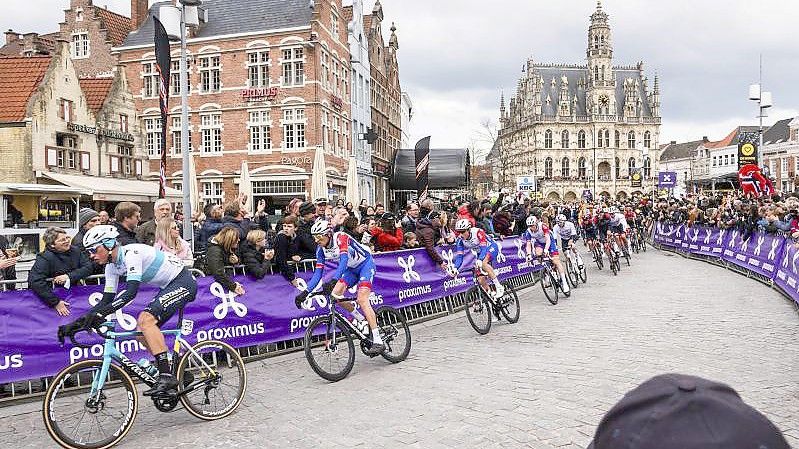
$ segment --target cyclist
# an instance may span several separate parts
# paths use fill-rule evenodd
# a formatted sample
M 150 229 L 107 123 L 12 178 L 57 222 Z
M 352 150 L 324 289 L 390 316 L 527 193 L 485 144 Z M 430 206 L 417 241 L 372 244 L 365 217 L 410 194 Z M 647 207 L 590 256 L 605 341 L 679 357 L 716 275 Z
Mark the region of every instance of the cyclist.
M 567 220 L 566 216 L 563 214 L 559 214 L 556 218 L 556 224 L 553 230 L 556 237 L 559 237 L 561 242 L 561 249 L 564 251 L 571 251 L 574 256 L 579 269 L 583 269 L 583 261 L 573 243 L 579 238 L 576 228 L 572 222 Z
M 585 240 L 587 245 L 591 251 L 593 259 L 596 260 L 595 246 L 597 245 L 597 236 L 598 232 L 595 218 L 590 209 L 586 209 L 583 213 L 581 225 L 585 236 Z
M 526 242 L 526 249 L 527 259 L 531 260 L 533 256 L 532 250 L 535 249 L 536 256 L 540 257 L 544 254 L 548 254 L 551 258 L 552 262 L 561 278 L 561 282 L 564 293 L 568 293 L 570 289 L 566 276 L 565 271 L 560 261 L 559 254 L 555 241 L 554 236 L 546 225 L 540 222 L 538 218 L 534 216 L 529 216 L 526 221 L 528 228 L 522 235 L 522 240 Z
M 457 237 L 456 246 L 456 256 L 454 261 L 455 270 L 453 270 L 452 275 L 456 275 L 463 262 L 465 250 L 474 250 L 479 249 L 480 251 L 475 260 L 474 265 L 475 269 L 484 271 L 494 284 L 496 290 L 495 297 L 500 298 L 504 295 L 504 287 L 496 275 L 491 265 L 491 261 L 499 253 L 499 248 L 495 241 L 481 229 L 473 226 L 469 219 L 464 218 L 457 220 L 454 228 Z M 488 292 L 488 286 L 483 276 L 481 276 L 480 281 L 483 288 Z
M 350 312 L 359 322 L 365 319 L 371 329 L 372 343 L 365 353 L 369 355 L 378 355 L 384 351 L 385 347 L 377 326 L 376 316 L 373 310 L 369 299 L 376 268 L 373 258 L 368 249 L 344 231 L 334 233 L 329 222 L 325 220 L 318 220 L 311 227 L 311 234 L 318 245 L 316 254 L 317 260 L 313 277 L 308 283 L 306 289 L 295 298 L 295 304 L 298 308 L 302 308 L 310 292 L 314 291 L 321 281 L 326 260 L 331 259 L 338 259 L 338 266 L 332 279 L 335 284 L 331 294 L 337 300 L 343 299 L 344 291 L 357 283 L 358 287 L 356 301 L 363 313 L 358 312 L 352 303 L 348 301 L 339 303 L 342 307 Z
M 618 208 L 614 207 L 610 210 L 609 227 L 609 231 L 614 234 L 622 249 L 628 254 L 628 242 L 626 236 L 626 232 L 628 228 L 627 222 L 624 215 L 620 212 Z
M 598 240 L 601 246 L 599 247 L 606 247 L 607 239 L 610 232 L 609 229 L 611 216 L 609 207 L 602 207 L 597 214 L 594 220 L 597 230 L 597 234 Z M 607 256 L 609 261 L 611 261 L 611 255 L 608 251 L 604 251 Z
M 176 395 L 177 381 L 172 374 L 167 348 L 160 327 L 177 311 L 196 298 L 197 283 L 180 258 L 143 244 L 120 245 L 116 238 L 120 235 L 114 226 L 100 225 L 91 229 L 84 235 L 83 244 L 93 261 L 105 267 L 105 286 L 102 300 L 90 310 L 89 313 L 71 325 L 77 328 L 96 328 L 104 322 L 106 316 L 121 308 L 135 299 L 141 284 L 151 284 L 160 287 L 159 292 L 139 315 L 137 328 L 144 336 L 140 340 L 155 358 L 159 374 L 157 382 L 153 388 L 144 392 L 146 396 Z M 117 296 L 119 279 L 126 276 L 125 290 Z

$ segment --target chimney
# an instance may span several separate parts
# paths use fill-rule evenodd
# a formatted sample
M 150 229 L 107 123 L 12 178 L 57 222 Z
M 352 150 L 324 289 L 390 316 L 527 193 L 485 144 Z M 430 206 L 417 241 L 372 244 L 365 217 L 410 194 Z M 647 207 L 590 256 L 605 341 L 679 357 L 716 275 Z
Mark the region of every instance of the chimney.
M 138 30 L 147 18 L 149 10 L 149 0 L 131 0 L 131 21 L 133 30 Z
M 702 142 L 707 142 L 709 141 L 707 136 L 703 136 L 702 140 L 704 141 Z
M 673 139 L 670 143 L 673 145 L 677 144 L 676 143 L 675 139 L 674 141 Z
M 15 32 L 11 29 L 9 29 L 5 32 L 6 44 L 10 44 L 19 40 L 19 34 Z

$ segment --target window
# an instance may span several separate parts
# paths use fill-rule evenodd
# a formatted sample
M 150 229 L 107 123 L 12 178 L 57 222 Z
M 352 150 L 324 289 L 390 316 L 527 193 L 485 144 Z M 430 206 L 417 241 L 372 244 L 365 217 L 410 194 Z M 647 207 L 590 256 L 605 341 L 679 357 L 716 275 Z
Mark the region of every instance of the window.
M 129 129 L 129 122 L 128 115 L 124 114 L 119 114 L 120 120 L 120 131 L 124 133 L 127 133 Z
M 617 156 L 614 161 L 615 163 L 615 178 L 620 178 L 620 160 Z
M 620 133 L 617 129 L 614 133 L 614 147 L 616 148 L 620 148 Z
M 570 171 L 569 160 L 566 156 L 562 159 L 561 166 L 561 177 L 566 178 L 570 177 Z
M 85 58 L 89 57 L 90 53 L 90 48 L 88 32 L 80 32 L 72 35 L 72 58 Z
M 170 95 L 177 96 L 181 95 L 180 86 L 180 61 L 179 60 L 175 61 L 171 61 L 170 74 Z M 187 75 L 187 93 L 190 93 L 191 89 L 191 77 Z M 190 61 L 191 60 L 187 59 L 187 74 L 190 69 Z
M 599 148 L 603 148 L 603 142 L 604 130 L 599 130 L 597 136 L 597 147 Z
M 269 87 L 269 52 L 266 50 L 257 51 L 248 53 L 248 60 L 247 62 L 249 87 Z
M 544 170 L 545 179 L 550 179 L 552 178 L 553 170 L 553 162 L 552 158 L 548 157 L 545 159 Z
M 628 148 L 633 150 L 636 146 L 636 139 L 635 132 L 633 131 L 629 131 L 628 136 Z
M 64 99 L 60 99 L 60 104 L 59 115 L 66 123 L 72 122 L 74 108 L 74 104 L 72 101 Z
M 302 48 L 283 49 L 282 72 L 283 70 L 282 84 L 285 86 L 291 86 L 302 85 L 304 82 L 304 53 Z
M 171 151 L 173 155 L 178 155 L 182 154 L 182 117 L 178 116 L 176 117 L 172 117 L 171 128 Z M 191 150 L 191 142 L 192 136 L 191 129 L 189 129 L 188 134 L 188 146 L 190 152 Z M 189 120 L 189 126 L 191 126 L 190 119 Z
M 73 170 L 77 168 L 77 153 L 72 151 L 68 151 L 67 153 L 66 151 L 67 160 L 67 164 L 66 168 L 70 169 L 74 169 Z
M 331 13 L 331 32 L 334 38 L 334 39 L 338 40 L 339 38 L 339 20 L 338 16 L 334 13 Z
M 200 93 L 212 93 L 219 92 L 221 88 L 221 84 L 220 73 L 221 69 L 220 60 L 220 56 L 205 56 L 199 58 L 199 68 L 201 84 L 200 89 Z
M 280 194 L 289 195 L 297 195 L 302 196 L 305 192 L 305 181 L 299 180 L 283 180 L 281 181 L 254 181 L 252 184 L 254 195 Z
M 305 110 L 300 108 L 296 109 L 285 109 L 283 119 L 283 133 L 284 137 L 283 146 L 286 149 L 292 149 L 301 148 L 306 146 L 305 137 Z
M 182 182 L 178 182 L 174 181 L 172 183 L 172 188 L 176 189 L 174 190 L 182 191 Z
M 262 110 L 258 111 L 249 111 L 249 151 L 264 151 L 272 148 L 271 135 L 271 123 L 268 110 Z
M 644 147 L 648 149 L 651 148 L 651 135 L 650 131 L 646 131 L 644 134 L 644 142 L 643 140 Z
M 551 149 L 553 144 L 552 140 L 553 138 L 552 131 L 548 129 L 545 131 L 544 138 L 544 148 Z
M 162 148 L 162 134 L 161 118 L 148 118 L 144 120 L 145 138 L 145 148 L 149 157 L 155 157 L 159 156 Z
M 76 14 L 75 21 L 77 22 L 81 22 L 84 20 L 84 16 L 83 9 L 79 7 L 79 8 L 76 9 Z
M 217 154 L 223 151 L 221 134 L 223 126 L 222 125 L 222 113 L 213 113 L 201 115 L 201 124 L 200 128 L 202 136 L 202 153 L 209 154 Z
M 643 176 L 648 179 L 651 175 L 651 160 L 648 156 L 644 159 L 643 166 Z
M 565 149 L 569 149 L 569 134 L 568 130 L 563 130 L 561 134 L 561 147 Z
M 605 146 L 605 147 L 610 148 L 610 134 L 609 130 L 606 129 L 604 132 Z
M 578 148 L 583 149 L 587 148 L 586 147 L 586 135 L 585 131 L 581 130 L 578 133 Z
M 724 155 L 724 166 L 729 165 L 729 155 Z
M 730 157 L 730 161 L 733 166 L 736 162 L 736 156 L 735 154 L 731 154 Z
M 717 158 L 718 157 L 714 156 L 712 158 L 712 166 L 717 166 Z
M 142 94 L 144 98 L 153 98 L 158 96 L 159 84 L 159 76 L 156 69 L 156 62 L 146 62 L 142 64 L 143 87 Z
M 636 162 L 635 158 L 631 157 L 628 161 L 628 175 L 630 176 L 635 172 L 636 168 Z
M 578 178 L 583 179 L 587 177 L 586 164 L 586 160 L 584 157 L 580 157 L 578 161 Z
M 214 181 L 202 182 L 203 194 L 203 199 L 205 204 L 222 204 L 224 199 L 224 193 L 222 187 L 222 180 L 218 181 Z
M 322 84 L 325 89 L 330 89 L 330 74 L 329 59 L 329 55 L 323 50 L 321 54 L 322 78 Z
M 781 172 L 782 176 L 787 176 L 788 166 L 788 159 L 786 158 L 782 158 L 781 161 Z

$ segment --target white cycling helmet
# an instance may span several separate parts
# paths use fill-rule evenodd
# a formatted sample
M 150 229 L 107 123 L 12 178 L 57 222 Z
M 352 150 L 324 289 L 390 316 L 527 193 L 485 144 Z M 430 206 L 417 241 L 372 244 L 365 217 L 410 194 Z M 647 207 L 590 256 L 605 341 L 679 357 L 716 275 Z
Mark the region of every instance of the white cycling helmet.
M 115 227 L 111 225 L 97 225 L 90 229 L 83 237 L 83 246 L 88 249 L 96 247 L 100 244 L 104 244 L 109 249 L 113 248 L 116 244 L 116 240 L 119 235 L 119 233 Z
M 323 235 L 328 234 L 332 232 L 331 226 L 329 222 L 325 220 L 317 220 L 311 227 L 311 235 Z
M 468 230 L 472 228 L 472 224 L 471 223 L 468 219 L 464 218 L 457 220 L 456 224 L 455 225 L 455 230 L 458 231 L 463 231 Z
M 565 222 L 566 220 L 566 216 L 563 214 L 559 214 L 558 216 L 557 214 L 556 221 L 559 222 Z
M 537 217 L 533 215 L 530 215 L 526 220 L 526 225 L 529 227 L 534 225 L 538 225 L 539 221 Z

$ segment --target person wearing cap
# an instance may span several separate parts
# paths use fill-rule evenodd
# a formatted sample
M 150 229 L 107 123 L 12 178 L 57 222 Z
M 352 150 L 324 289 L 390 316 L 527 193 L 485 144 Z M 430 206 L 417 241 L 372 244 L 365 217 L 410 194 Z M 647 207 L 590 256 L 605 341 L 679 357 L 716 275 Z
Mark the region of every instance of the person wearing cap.
M 306 202 L 301 204 L 298 210 L 300 218 L 295 239 L 296 249 L 296 254 L 300 256 L 302 260 L 313 259 L 316 257 L 317 244 L 311 235 L 311 227 L 317 217 L 317 209 L 313 203 Z
M 325 198 L 318 198 L 314 201 L 314 205 L 316 206 L 316 211 L 315 211 L 317 216 L 324 216 L 324 212 L 328 205 L 328 200 Z
M 789 445 L 777 427 L 758 411 L 745 403 L 734 389 L 727 385 L 699 377 L 680 374 L 664 374 L 653 377 L 627 393 L 601 420 L 588 449 L 707 449 L 711 448 L 736 449 L 790 449 Z
M 72 245 L 77 247 L 80 251 L 84 251 L 83 242 L 82 244 L 83 237 L 88 230 L 97 225 L 101 224 L 101 220 L 98 212 L 90 208 L 81 208 L 79 212 L 78 226 L 79 232 L 72 238 Z

